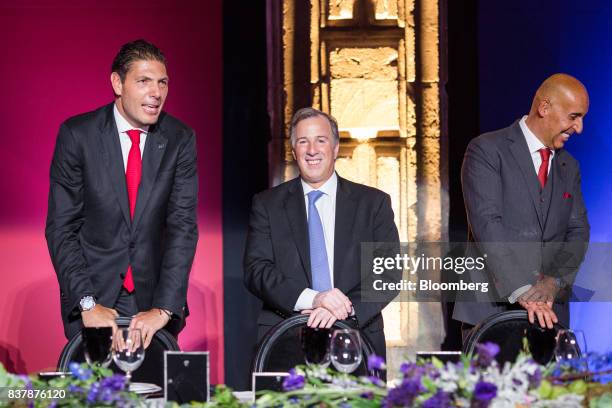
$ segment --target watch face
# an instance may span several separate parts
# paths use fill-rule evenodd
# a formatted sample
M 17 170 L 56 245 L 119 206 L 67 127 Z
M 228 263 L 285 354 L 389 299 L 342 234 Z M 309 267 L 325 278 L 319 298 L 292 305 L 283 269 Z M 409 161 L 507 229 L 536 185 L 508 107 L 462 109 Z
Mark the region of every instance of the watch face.
M 93 297 L 89 296 L 87 296 L 83 298 L 80 303 L 82 310 L 87 311 L 92 309 L 95 305 L 95 303 Z

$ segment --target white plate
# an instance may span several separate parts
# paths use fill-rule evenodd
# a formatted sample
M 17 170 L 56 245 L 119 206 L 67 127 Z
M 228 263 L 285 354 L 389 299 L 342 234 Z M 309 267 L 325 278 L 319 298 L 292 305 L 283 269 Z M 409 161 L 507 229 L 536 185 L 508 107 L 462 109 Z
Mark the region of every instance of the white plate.
M 155 384 L 149 383 L 144 383 L 132 382 L 134 383 L 130 383 L 129 390 L 131 392 L 133 392 L 137 394 L 149 394 L 158 392 L 162 390 L 162 388 Z

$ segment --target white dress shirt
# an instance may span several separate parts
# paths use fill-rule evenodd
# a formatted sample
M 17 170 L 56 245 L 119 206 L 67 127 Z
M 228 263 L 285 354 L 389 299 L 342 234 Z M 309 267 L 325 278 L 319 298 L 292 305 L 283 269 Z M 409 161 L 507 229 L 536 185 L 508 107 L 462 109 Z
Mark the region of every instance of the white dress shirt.
M 542 159 L 539 150 L 546 147 L 528 127 L 526 121 L 527 116 L 524 116 L 519 122 L 520 127 L 527 143 L 528 147 L 534 166 L 535 171 L 537 176 L 540 167 L 542 163 Z M 515 303 L 521 295 L 528 291 L 533 286 L 529 284 L 520 287 L 511 293 L 508 299 L 510 303 Z M 553 158 L 556 150 L 552 149 L 552 153 L 549 157 L 548 170 L 547 174 L 551 173 L 550 172 Z
M 141 131 L 139 147 L 140 148 L 141 158 L 143 157 L 144 149 L 145 144 L 148 131 L 141 128 L 136 128 L 129 124 L 129 123 L 121 114 L 118 110 L 117 106 L 114 105 L 113 111 L 116 124 L 118 131 L 124 166 L 124 171 L 128 170 L 127 169 L 127 164 L 129 152 L 131 148 L 132 144 L 130 137 L 127 135 L 127 131 L 133 129 L 137 129 Z
M 334 241 L 337 185 L 338 181 L 335 171 L 330 178 L 320 187 L 317 190 L 325 193 L 316 201 L 315 205 L 321 219 L 323 230 L 328 261 L 330 276 L 330 281 L 333 288 L 334 276 Z M 298 311 L 312 308 L 314 298 L 319 292 L 309 288 L 305 288 L 297 299 L 294 310 Z M 311 216 L 308 212 L 309 204 L 308 194 L 315 189 L 307 183 L 302 179 L 301 181 L 304 192 L 304 197 L 307 217 Z

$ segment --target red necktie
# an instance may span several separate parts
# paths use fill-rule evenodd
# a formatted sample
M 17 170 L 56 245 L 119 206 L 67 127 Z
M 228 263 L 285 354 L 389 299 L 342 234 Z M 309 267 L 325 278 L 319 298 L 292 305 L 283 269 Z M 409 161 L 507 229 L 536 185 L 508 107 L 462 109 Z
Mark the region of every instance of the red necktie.
M 142 169 L 142 162 L 139 144 L 140 144 L 140 130 L 133 129 L 126 131 L 132 143 L 128 156 L 126 175 L 126 180 L 129 204 L 130 208 L 130 214 L 133 221 L 139 185 L 140 184 Z M 130 294 L 134 289 L 134 284 L 131 265 L 129 265 L 123 284 L 123 286 Z
M 538 179 L 542 188 L 543 190 L 547 180 L 548 169 L 549 163 L 549 159 L 551 152 L 551 150 L 547 148 L 538 149 L 542 160 L 538 173 Z

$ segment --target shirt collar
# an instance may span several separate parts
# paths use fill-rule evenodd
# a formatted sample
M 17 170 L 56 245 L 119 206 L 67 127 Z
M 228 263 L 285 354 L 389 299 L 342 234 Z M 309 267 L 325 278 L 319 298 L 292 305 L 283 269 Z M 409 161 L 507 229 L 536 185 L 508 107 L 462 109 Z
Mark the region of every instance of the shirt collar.
M 541 149 L 546 147 L 540 140 L 528 127 L 526 123 L 527 116 L 525 114 L 519 122 L 520 127 L 525 138 L 527 143 L 530 154 L 533 154 L 537 152 Z M 552 151 L 551 157 L 555 155 L 555 151 L 553 148 Z
M 119 134 L 125 133 L 129 130 L 133 129 L 137 129 L 141 131 L 141 133 L 147 134 L 149 132 L 140 128 L 135 128 L 122 116 L 117 107 L 114 103 L 113 111 L 116 124 Z
M 329 196 L 334 197 L 336 193 L 337 189 L 337 180 L 338 182 L 337 176 L 335 172 L 333 172 L 332 176 L 321 186 L 315 190 L 320 191 Z M 307 183 L 302 179 L 300 179 L 305 195 L 306 195 L 315 189 Z

